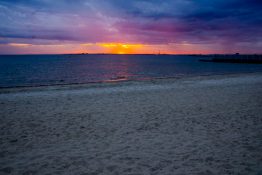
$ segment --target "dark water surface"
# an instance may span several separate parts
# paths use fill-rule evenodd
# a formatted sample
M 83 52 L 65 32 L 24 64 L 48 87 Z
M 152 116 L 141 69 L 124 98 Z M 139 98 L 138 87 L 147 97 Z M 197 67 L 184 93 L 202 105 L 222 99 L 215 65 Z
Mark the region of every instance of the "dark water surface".
M 135 80 L 160 77 L 176 77 L 198 75 L 211 75 L 231 73 L 258 72 L 262 72 L 262 65 L 250 64 L 219 63 L 205 62 L 201 62 L 197 61 L 202 57 L 170 55 L 17 55 L 15 56 L 0 56 L 0 87 L 30 86 L 60 84 L 83 83 L 105 81 Z

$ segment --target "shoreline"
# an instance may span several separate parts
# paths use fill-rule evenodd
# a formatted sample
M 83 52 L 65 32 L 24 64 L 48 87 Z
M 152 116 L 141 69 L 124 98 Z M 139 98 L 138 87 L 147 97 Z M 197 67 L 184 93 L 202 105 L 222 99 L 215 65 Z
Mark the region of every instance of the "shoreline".
M 126 85 L 134 83 L 138 83 L 155 82 L 163 81 L 164 82 L 169 80 L 173 81 L 180 80 L 192 79 L 197 78 L 201 79 L 202 78 L 222 78 L 225 76 L 231 77 L 244 75 L 242 76 L 251 75 L 262 75 L 262 72 L 246 72 L 244 73 L 229 73 L 213 74 L 193 75 L 172 76 L 168 77 L 159 77 L 145 78 L 137 79 L 115 80 L 108 80 L 89 82 L 80 83 L 52 84 L 35 85 L 21 86 L 0 87 L 0 94 L 5 93 L 31 91 L 53 90 L 77 88 L 85 88 L 104 87 L 108 87 L 122 85 Z

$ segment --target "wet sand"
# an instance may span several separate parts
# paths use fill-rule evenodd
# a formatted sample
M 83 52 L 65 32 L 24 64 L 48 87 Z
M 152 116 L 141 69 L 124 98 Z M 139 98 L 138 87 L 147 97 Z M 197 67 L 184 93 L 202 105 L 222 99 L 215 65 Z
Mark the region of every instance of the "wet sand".
M 0 89 L 0 174 L 42 174 L 70 174 L 89 175 L 102 174 L 106 175 L 145 174 L 171 175 L 176 174 L 258 174 L 262 173 L 262 74 L 256 73 L 249 74 L 194 77 L 179 79 L 163 79 L 137 82 L 107 83 L 87 85 L 56 86 L 33 88 Z

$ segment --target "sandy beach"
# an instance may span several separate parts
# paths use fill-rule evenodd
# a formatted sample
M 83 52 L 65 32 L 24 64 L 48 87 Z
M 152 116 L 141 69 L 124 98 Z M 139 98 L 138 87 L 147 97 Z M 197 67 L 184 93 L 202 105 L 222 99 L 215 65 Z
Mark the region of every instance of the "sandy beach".
M 23 88 L 0 89 L 0 174 L 29 175 L 37 174 L 42 175 L 46 174 L 111 175 L 131 175 L 140 174 L 151 175 L 195 174 L 199 175 L 224 174 L 262 174 L 262 73 L 251 73 L 249 74 L 206 76 L 191 77 L 178 79 L 161 79 L 140 81 L 101 83 L 85 85 L 72 85 Z

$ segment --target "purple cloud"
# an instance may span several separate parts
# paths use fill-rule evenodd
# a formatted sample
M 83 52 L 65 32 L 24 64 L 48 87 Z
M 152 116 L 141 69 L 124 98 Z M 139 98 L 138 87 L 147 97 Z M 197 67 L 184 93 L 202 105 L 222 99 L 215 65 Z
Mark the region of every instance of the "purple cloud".
M 257 48 L 261 48 L 262 32 L 262 3 L 258 0 L 201 0 L 197 1 L 189 0 L 134 0 L 130 1 L 116 0 L 101 0 L 97 1 L 87 0 L 78 0 L 74 1 L 68 0 L 55 1 L 51 0 L 18 0 L 14 1 L 0 0 L 0 43 L 10 43 L 8 42 L 38 44 L 61 43 L 90 43 L 113 42 L 124 42 L 150 44 L 179 44 L 183 43 L 200 44 L 210 44 L 215 43 L 219 46 L 220 45 L 228 44 L 228 47 L 243 45 L 253 51 L 252 47 Z

